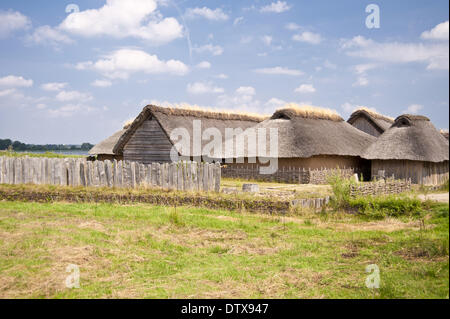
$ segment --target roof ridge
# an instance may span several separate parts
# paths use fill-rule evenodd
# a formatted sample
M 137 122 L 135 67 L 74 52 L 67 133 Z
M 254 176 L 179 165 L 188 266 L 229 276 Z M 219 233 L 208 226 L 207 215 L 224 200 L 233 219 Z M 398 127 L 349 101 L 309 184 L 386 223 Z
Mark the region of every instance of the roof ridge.
M 365 113 L 377 119 L 379 119 L 392 123 L 394 123 L 395 119 L 391 117 L 381 114 L 366 107 L 361 107 L 357 109 L 351 114 L 350 118 L 352 118 L 356 116 L 361 113 Z
M 167 107 L 152 105 L 148 105 L 144 107 L 152 112 L 159 112 L 167 115 L 178 116 L 185 116 L 200 117 L 212 119 L 223 120 L 231 120 L 244 121 L 261 122 L 269 117 L 263 115 L 234 111 L 230 111 L 209 109 L 205 109 L 193 107 Z
M 272 115 L 271 119 L 277 119 L 284 118 L 288 119 L 299 118 L 312 119 L 323 120 L 327 120 L 337 122 L 345 121 L 336 111 L 329 109 L 311 106 L 306 105 L 302 106 L 294 104 L 289 104 L 284 107 L 277 109 L 275 113 Z

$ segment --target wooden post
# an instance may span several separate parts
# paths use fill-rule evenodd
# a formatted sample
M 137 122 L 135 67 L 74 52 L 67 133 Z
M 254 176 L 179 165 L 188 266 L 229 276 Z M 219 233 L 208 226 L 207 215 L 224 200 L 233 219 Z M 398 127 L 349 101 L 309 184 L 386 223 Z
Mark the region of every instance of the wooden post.
M 177 162 L 177 170 L 176 168 L 177 174 L 177 190 L 183 190 L 183 177 L 182 166 L 182 162 Z
M 4 157 L 0 157 L 0 184 L 4 184 L 4 169 L 5 171 L 4 164 Z
M 106 186 L 111 187 L 113 186 L 113 176 L 112 170 L 113 170 L 111 161 L 107 160 L 105 160 L 104 163 L 105 172 L 105 176 Z
M 221 176 L 221 167 L 220 163 L 216 163 L 215 166 L 215 172 L 214 177 L 215 183 L 214 188 L 215 192 L 220 192 Z
M 117 187 L 124 187 L 124 169 L 123 167 L 124 163 L 123 161 L 119 161 L 117 164 Z

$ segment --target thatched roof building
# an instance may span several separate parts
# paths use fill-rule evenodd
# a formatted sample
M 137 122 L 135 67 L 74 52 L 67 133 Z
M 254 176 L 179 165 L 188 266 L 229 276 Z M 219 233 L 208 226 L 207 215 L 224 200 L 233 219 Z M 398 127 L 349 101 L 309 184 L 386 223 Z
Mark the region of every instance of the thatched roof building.
M 201 135 L 207 128 L 216 128 L 225 137 L 225 128 L 240 128 L 244 130 L 261 122 L 265 117 L 256 115 L 198 109 L 161 107 L 148 104 L 126 130 L 119 137 L 112 150 L 113 154 L 123 157 L 124 160 L 136 161 L 144 163 L 159 162 L 171 162 L 170 152 L 174 146 L 179 156 L 190 158 L 201 156 L 203 147 L 208 141 L 203 140 L 202 136 L 195 136 L 194 127 L 194 121 L 199 121 L 201 128 Z M 184 131 L 190 136 L 190 145 L 188 149 L 180 148 L 177 142 L 177 137 L 172 135 L 180 129 Z M 193 141 L 196 137 L 200 147 L 194 147 Z
M 128 125 L 121 130 L 116 132 L 111 136 L 95 145 L 88 153 L 91 156 L 96 156 L 98 160 L 112 160 L 114 159 L 121 160 L 122 156 L 114 153 L 113 149 L 122 135 L 127 131 Z
M 438 184 L 448 179 L 449 143 L 434 126 L 426 116 L 414 115 L 405 114 L 398 117 L 393 125 L 372 144 L 367 149 L 364 153 L 363 157 L 372 161 L 372 174 L 377 176 L 379 171 L 384 171 L 386 176 L 393 176 L 402 179 L 411 179 L 413 183 L 424 184 Z
M 377 137 L 384 133 L 394 122 L 394 119 L 375 112 L 367 108 L 359 108 L 351 114 L 350 118 L 348 119 L 348 123 L 361 130 L 373 136 Z
M 292 105 L 278 110 L 271 117 L 252 128 L 256 130 L 256 139 L 266 139 L 267 157 L 270 157 L 270 140 L 269 135 L 270 129 L 276 129 L 278 133 L 277 154 L 279 167 L 297 167 L 317 169 L 324 168 L 334 169 L 338 167 L 361 167 L 363 161 L 360 157 L 365 149 L 376 140 L 376 138 L 357 129 L 346 122 L 336 113 L 330 110 L 312 107 L 300 107 Z M 246 141 L 241 135 L 235 138 L 236 146 L 232 154 L 226 153 L 224 157 L 243 161 L 239 154 L 244 154 L 244 162 L 248 161 L 251 153 L 248 143 L 244 142 L 244 145 L 239 145 L 238 140 Z

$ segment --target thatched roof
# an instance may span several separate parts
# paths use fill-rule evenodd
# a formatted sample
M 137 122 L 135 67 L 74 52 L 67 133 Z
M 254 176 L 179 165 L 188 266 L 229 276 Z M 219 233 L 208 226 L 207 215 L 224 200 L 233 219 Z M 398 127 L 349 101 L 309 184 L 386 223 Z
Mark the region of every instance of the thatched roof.
M 308 158 L 314 156 L 324 155 L 353 156 L 360 156 L 367 147 L 376 140 L 376 138 L 359 130 L 346 122 L 336 113 L 329 110 L 309 107 L 303 111 L 299 108 L 288 107 L 276 111 L 271 118 L 264 121 L 254 127 L 257 133 L 266 134 L 266 139 L 267 151 L 269 154 L 269 135 L 270 129 L 278 129 L 278 158 Z M 244 149 L 245 157 L 248 157 L 248 146 L 245 142 L 244 145 L 237 146 L 238 149 Z M 236 158 L 236 150 L 233 155 L 226 149 L 225 158 Z M 258 129 L 265 129 L 265 131 L 258 131 Z
M 382 133 L 388 129 L 394 123 L 394 119 L 378 113 L 374 111 L 367 108 L 359 108 L 351 114 L 350 118 L 348 119 L 348 123 L 352 124 L 359 118 L 364 118 L 375 126 L 380 133 Z
M 449 139 L 449 132 L 450 131 L 446 130 L 441 129 L 440 132 L 442 136 L 444 136 L 448 141 Z
M 122 154 L 125 145 L 140 125 L 146 120 L 153 117 L 159 124 L 169 139 L 173 130 L 179 128 L 184 128 L 189 132 L 191 139 L 191 154 L 180 154 L 183 156 L 187 155 L 192 156 L 200 156 L 202 153 L 194 154 L 192 145 L 193 135 L 193 120 L 201 120 L 202 133 L 206 128 L 217 128 L 221 133 L 225 137 L 225 128 L 239 128 L 246 129 L 257 124 L 266 118 L 265 117 L 257 115 L 243 113 L 195 109 L 163 107 L 152 105 L 147 105 L 119 139 L 112 151 L 116 154 Z M 202 149 L 204 144 L 208 144 L 208 141 L 202 141 Z M 174 144 L 177 142 L 172 140 L 170 141 Z
M 95 145 L 89 152 L 89 155 L 116 155 L 113 151 L 114 148 L 121 136 L 126 132 L 126 128 L 116 132 L 111 136 Z
M 408 160 L 432 162 L 440 162 L 449 160 L 449 143 L 433 125 L 427 117 L 409 114 L 398 116 L 395 122 L 387 131 L 380 135 L 375 143 L 369 146 L 362 156 L 367 159 L 394 160 Z

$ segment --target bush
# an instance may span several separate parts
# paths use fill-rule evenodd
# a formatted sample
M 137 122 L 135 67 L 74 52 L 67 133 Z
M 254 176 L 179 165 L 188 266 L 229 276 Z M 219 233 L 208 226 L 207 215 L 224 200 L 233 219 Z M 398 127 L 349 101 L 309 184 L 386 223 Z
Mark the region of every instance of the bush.
M 444 191 L 445 191 L 449 192 L 449 180 L 447 180 L 444 184 L 440 186 L 439 190 Z
M 334 196 L 331 198 L 330 203 L 334 209 L 349 209 L 349 203 L 351 199 L 350 192 L 350 186 L 356 182 L 350 179 L 345 179 L 338 173 L 328 178 L 328 183 L 331 185 Z
M 422 204 L 420 200 L 416 198 L 411 198 L 404 195 L 388 195 L 384 196 L 372 196 L 358 197 L 350 200 L 348 205 L 360 214 L 376 218 L 383 218 L 387 216 L 393 217 L 404 216 L 419 216 L 422 209 Z

